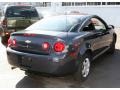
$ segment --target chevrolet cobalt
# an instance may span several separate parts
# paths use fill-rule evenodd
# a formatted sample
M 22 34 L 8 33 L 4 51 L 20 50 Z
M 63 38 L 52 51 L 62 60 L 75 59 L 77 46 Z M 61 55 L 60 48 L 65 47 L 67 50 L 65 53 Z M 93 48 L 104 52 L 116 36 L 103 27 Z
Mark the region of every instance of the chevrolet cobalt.
M 114 53 L 115 49 L 116 38 L 117 38 L 116 34 L 113 29 L 115 27 L 111 25 L 107 25 L 105 21 L 98 16 L 94 15 L 57 15 L 59 16 L 54 16 L 46 18 L 45 18 L 30 26 L 26 29 L 22 31 L 12 33 L 8 41 L 7 53 L 8 61 L 12 66 L 13 67 L 17 67 L 28 72 L 28 71 L 33 72 L 38 72 L 47 74 L 58 75 L 72 74 L 76 80 L 84 81 L 87 78 L 90 72 L 91 65 L 91 61 L 96 59 L 99 56 L 106 52 L 110 53 Z

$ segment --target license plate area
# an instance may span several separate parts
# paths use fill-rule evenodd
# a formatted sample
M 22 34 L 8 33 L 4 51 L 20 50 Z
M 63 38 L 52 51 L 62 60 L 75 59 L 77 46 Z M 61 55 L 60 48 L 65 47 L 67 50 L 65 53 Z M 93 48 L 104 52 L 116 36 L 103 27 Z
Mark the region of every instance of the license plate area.
M 32 65 L 32 59 L 29 57 L 25 56 L 21 56 L 21 66 L 28 67 L 30 68 Z
M 16 27 L 28 27 L 30 24 L 31 26 L 31 24 L 30 20 L 20 20 L 16 21 Z

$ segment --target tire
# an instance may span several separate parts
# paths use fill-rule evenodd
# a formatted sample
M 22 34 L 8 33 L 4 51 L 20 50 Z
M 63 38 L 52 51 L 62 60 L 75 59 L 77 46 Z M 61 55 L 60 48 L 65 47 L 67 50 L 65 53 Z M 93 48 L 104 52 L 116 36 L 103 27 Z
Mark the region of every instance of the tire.
M 90 66 L 91 68 L 90 62 L 91 64 L 90 60 L 91 62 L 91 56 L 89 54 L 85 54 L 80 61 L 80 63 L 78 69 L 75 73 L 74 75 L 74 79 L 81 82 L 85 81 L 89 75 L 90 71 Z
M 8 43 L 9 36 L 2 36 L 1 39 L 2 44 L 5 46 L 7 46 L 7 41 Z
M 109 54 L 113 54 L 115 51 L 115 46 L 116 40 L 114 38 L 113 41 L 111 45 L 110 44 L 110 49 L 108 51 Z
M 25 73 L 25 75 L 29 76 L 33 76 L 34 74 L 34 72 L 32 71 L 26 70 Z

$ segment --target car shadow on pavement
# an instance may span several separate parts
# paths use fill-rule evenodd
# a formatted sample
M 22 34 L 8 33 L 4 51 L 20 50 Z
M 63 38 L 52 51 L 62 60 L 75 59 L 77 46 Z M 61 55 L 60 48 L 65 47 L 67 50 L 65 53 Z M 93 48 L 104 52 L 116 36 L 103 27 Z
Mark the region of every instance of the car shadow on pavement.
M 116 49 L 114 54 L 108 54 L 106 53 L 98 58 L 98 59 L 92 62 L 91 71 L 91 72 L 87 80 L 81 84 L 81 87 L 87 88 L 85 87 L 98 88 L 120 88 L 120 50 L 118 49 Z
M 75 87 L 80 87 L 76 85 L 79 85 L 77 83 L 79 82 L 74 81 L 71 77 L 71 76 L 60 77 L 56 77 L 50 76 L 51 77 L 39 75 L 28 75 L 30 76 L 26 76 L 16 84 L 16 88 L 61 88 L 65 87 L 63 88 L 72 87 L 70 88 Z
M 88 78 L 85 82 L 81 83 L 76 81 L 72 79 L 72 76 L 58 77 L 48 77 L 36 75 L 26 76 L 22 79 L 16 84 L 16 88 L 45 88 L 43 87 L 50 88 L 60 88 L 69 87 L 67 88 L 74 87 L 78 88 L 81 87 L 83 88 L 94 87 L 92 88 L 97 87 L 120 87 L 120 69 L 119 71 L 120 67 L 120 50 L 118 49 L 116 49 L 115 53 L 113 55 L 109 54 L 105 54 L 99 57 L 99 58 L 92 62 L 91 71 L 91 72 Z

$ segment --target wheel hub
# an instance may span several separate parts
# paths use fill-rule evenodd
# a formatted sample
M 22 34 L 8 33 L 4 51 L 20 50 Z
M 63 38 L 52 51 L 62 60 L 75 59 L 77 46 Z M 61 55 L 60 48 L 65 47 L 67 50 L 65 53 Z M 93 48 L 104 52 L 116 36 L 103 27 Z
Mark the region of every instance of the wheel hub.
M 90 62 L 89 58 L 85 58 L 85 60 L 83 62 L 82 71 L 82 75 L 83 77 L 87 77 L 89 73 L 90 69 Z

